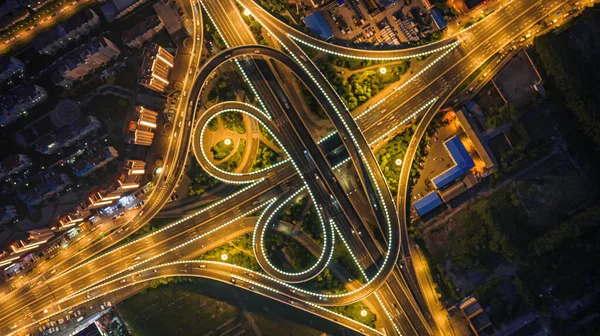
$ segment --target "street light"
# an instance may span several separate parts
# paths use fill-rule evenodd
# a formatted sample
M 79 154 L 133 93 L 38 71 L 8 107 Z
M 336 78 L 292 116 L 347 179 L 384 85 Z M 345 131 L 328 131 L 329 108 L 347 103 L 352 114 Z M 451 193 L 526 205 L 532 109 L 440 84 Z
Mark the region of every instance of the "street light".
M 363 310 L 361 310 L 360 314 L 362 317 L 366 317 L 367 316 L 367 312 L 364 308 Z
M 224 252 L 221 256 L 221 260 L 224 261 L 226 261 L 228 259 L 228 255 L 225 253 Z
M 232 144 L 232 140 L 230 138 L 226 138 L 224 141 L 224 143 L 227 147 L 228 146 Z
M 249 10 L 247 9 L 245 9 L 243 13 L 244 13 L 245 16 L 249 16 L 251 14 Z
M 402 164 L 402 160 L 400 159 L 396 159 L 395 162 L 396 165 L 399 166 Z
M 381 67 L 383 68 L 380 68 L 379 73 L 383 75 L 387 73 L 387 69 L 385 67 Z

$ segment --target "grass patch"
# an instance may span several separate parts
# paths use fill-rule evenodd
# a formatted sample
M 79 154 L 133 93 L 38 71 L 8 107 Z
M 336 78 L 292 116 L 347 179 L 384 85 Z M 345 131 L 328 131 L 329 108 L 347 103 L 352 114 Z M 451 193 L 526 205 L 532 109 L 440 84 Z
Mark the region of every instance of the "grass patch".
M 213 159 L 217 160 L 221 160 L 228 156 L 228 155 L 232 152 L 234 143 L 230 140 L 231 144 L 226 144 L 225 141 L 227 140 L 221 140 L 211 148 L 211 152 L 213 156 Z

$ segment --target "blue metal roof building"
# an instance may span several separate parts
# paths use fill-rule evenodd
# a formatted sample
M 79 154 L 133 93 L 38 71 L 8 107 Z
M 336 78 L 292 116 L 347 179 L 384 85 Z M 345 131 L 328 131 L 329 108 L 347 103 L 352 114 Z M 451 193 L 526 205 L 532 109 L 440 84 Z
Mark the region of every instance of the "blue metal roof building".
M 431 211 L 443 203 L 437 191 L 433 191 L 431 192 L 415 202 L 414 201 L 414 206 L 420 217 Z
M 323 40 L 327 40 L 333 37 L 333 33 L 324 18 L 321 12 L 317 11 L 309 15 L 304 18 L 304 21 L 309 29 L 315 34 L 319 36 Z
M 445 28 L 447 24 L 440 10 L 434 7 L 430 11 L 430 13 L 433 19 L 439 30 L 441 30 Z
M 444 142 L 444 145 L 448 151 L 452 160 L 454 161 L 455 165 L 439 175 L 433 178 L 432 182 L 435 188 L 439 189 L 458 178 L 474 167 L 474 162 L 458 136 L 454 136 Z

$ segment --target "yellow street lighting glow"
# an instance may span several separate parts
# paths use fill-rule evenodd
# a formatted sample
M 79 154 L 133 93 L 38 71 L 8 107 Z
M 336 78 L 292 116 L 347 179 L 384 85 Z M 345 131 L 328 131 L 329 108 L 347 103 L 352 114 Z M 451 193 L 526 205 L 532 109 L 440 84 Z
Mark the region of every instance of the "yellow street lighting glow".
M 164 83 L 166 84 L 164 85 L 168 84 L 168 81 L 165 79 L 155 74 L 154 75 L 153 73 L 152 78 L 154 78 Z
M 228 255 L 226 254 L 222 254 L 221 256 L 221 260 L 226 261 L 228 259 Z
M 70 222 L 72 223 L 69 223 L 61 225 L 61 227 L 70 227 L 75 225 L 76 223 L 74 222 Z
M 387 69 L 385 67 L 381 67 L 379 71 L 382 75 L 387 73 Z
M 363 310 L 361 310 L 360 314 L 362 317 L 366 317 L 367 316 L 367 312 L 364 308 Z
M 249 10 L 247 9 L 244 10 L 244 15 L 247 16 L 249 16 L 251 14 Z
M 143 169 L 132 169 L 134 170 L 130 170 L 130 174 L 138 175 L 140 174 L 144 174 L 145 172 L 145 170 Z
M 139 187 L 139 184 L 135 183 L 136 184 L 125 185 L 120 186 L 124 189 L 130 189 Z
M 157 125 L 155 123 L 151 123 L 146 121 L 140 120 L 139 123 L 141 125 L 148 126 L 146 127 L 156 128 Z
M 120 198 L 120 196 L 119 195 L 115 195 L 115 196 L 104 197 L 100 198 L 104 201 L 111 200 L 115 200 Z
M 396 159 L 395 162 L 396 165 L 399 166 L 402 164 L 402 160 L 400 159 Z
M 157 58 L 168 64 L 171 67 L 173 67 L 173 64 L 167 60 L 163 57 L 159 55 L 157 55 Z
M 227 138 L 224 140 L 224 144 L 228 146 L 231 145 L 232 141 L 231 139 Z
M 112 201 L 100 201 L 102 202 L 93 203 L 92 206 L 98 206 L 107 205 L 112 203 Z

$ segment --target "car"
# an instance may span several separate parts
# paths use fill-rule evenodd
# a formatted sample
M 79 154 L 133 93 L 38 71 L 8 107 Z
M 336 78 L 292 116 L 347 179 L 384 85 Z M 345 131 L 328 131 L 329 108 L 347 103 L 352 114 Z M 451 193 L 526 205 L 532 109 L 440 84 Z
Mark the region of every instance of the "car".
M 206 268 L 206 265 L 199 265 L 198 268 Z
M 159 272 L 155 269 L 153 269 L 153 272 L 155 273 Z
M 125 283 L 128 281 L 125 279 L 123 279 L 119 282 L 121 283 Z
M 255 50 L 254 53 L 256 54 L 260 54 L 260 50 Z
M 235 284 L 236 282 L 236 280 L 232 278 L 230 281 L 232 281 L 230 282 Z

